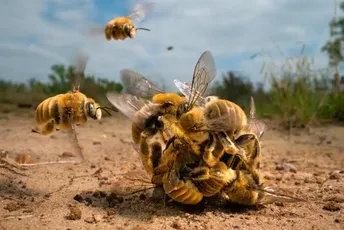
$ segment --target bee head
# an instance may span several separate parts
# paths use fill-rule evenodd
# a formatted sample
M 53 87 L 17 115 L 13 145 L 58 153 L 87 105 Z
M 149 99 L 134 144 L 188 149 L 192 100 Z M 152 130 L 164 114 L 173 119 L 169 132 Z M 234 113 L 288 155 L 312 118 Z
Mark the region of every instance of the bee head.
M 123 30 L 125 34 L 126 35 L 131 38 L 134 38 L 136 34 L 136 31 L 133 25 L 129 24 L 124 24 L 123 29 Z
M 188 103 L 186 102 L 182 103 L 181 103 L 178 108 L 177 110 L 176 117 L 179 118 L 185 113 L 188 111 Z
M 88 102 L 86 105 L 86 111 L 88 116 L 94 119 L 98 119 L 98 116 L 100 120 L 101 114 L 101 110 L 98 110 L 96 107 L 96 103 L 92 102 Z
M 182 97 L 175 93 L 160 93 L 153 96 L 152 100 L 153 103 L 161 104 L 163 109 L 164 109 L 164 113 L 173 114 L 177 116 L 177 118 L 186 111 L 185 108 L 185 104 L 187 103 L 187 99 L 184 97 Z

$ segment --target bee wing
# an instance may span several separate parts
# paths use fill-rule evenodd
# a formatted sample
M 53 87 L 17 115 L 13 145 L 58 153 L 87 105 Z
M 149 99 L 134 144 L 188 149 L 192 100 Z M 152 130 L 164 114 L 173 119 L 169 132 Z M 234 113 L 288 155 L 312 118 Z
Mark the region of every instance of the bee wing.
M 205 51 L 200 57 L 198 61 L 195 66 L 191 87 L 191 91 L 189 101 L 189 109 L 191 109 L 196 102 L 199 97 L 204 95 L 205 92 L 210 82 L 215 78 L 216 74 L 216 67 L 215 62 L 210 51 Z
M 250 114 L 246 128 L 249 132 L 252 132 L 256 134 L 258 138 L 261 138 L 266 130 L 267 130 L 267 123 L 263 121 L 256 119 L 256 111 L 254 99 L 255 98 L 251 97 L 250 110 Z
M 84 76 L 84 74 L 89 57 L 88 55 L 81 53 L 79 54 L 78 54 L 76 58 L 75 73 L 75 82 L 73 87 L 73 91 L 77 90 L 78 92 L 80 88 L 80 85 L 81 81 Z
M 175 161 L 173 165 L 173 166 L 168 174 L 168 184 L 165 184 L 165 189 L 167 193 L 169 193 L 175 190 L 177 187 L 180 181 L 179 176 L 178 164 Z
M 135 4 L 130 15 L 127 17 L 134 21 L 139 22 L 146 18 L 147 14 L 151 12 L 155 5 L 155 2 L 152 2 L 148 3 L 139 3 Z
M 260 199 L 259 199 L 257 203 L 265 205 L 265 204 L 269 204 L 277 202 L 289 202 L 287 203 L 296 202 L 306 202 L 307 200 L 299 198 L 289 195 L 282 191 L 279 191 L 280 189 L 269 187 L 263 187 L 255 189 L 258 191 L 264 192 L 264 196 Z
M 160 93 L 164 93 L 164 91 L 147 79 L 139 73 L 129 69 L 122 69 L 120 72 L 120 76 L 125 88 L 126 92 L 126 93 L 134 95 L 145 98 L 151 98 L 156 94 Z
M 141 170 L 137 171 L 131 171 L 127 173 L 121 175 L 119 179 L 113 184 L 112 188 L 112 192 L 117 195 L 126 196 L 158 187 L 157 185 L 151 183 L 151 181 L 148 175 L 145 171 Z
M 132 120 L 136 112 L 140 110 L 145 104 L 149 104 L 149 101 L 143 99 L 129 94 L 122 94 L 111 92 L 107 92 L 106 96 L 110 103 L 114 106 L 120 111 L 127 117 Z
M 189 83 L 178 81 L 180 80 L 175 79 L 174 82 L 176 86 L 183 95 L 190 101 L 192 91 L 191 89 L 191 85 Z M 197 100 L 197 104 L 200 106 L 204 106 L 205 104 L 205 98 L 201 96 L 199 96 Z

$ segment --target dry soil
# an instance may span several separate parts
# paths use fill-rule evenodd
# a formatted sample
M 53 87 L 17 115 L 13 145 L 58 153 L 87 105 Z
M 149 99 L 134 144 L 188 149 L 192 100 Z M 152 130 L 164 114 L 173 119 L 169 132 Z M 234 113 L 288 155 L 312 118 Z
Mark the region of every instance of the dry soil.
M 337 126 L 324 126 L 307 130 L 279 131 L 272 123 L 262 140 L 263 152 L 261 167 L 267 183 L 271 186 L 307 200 L 306 202 L 286 203 L 279 202 L 252 208 L 244 208 L 226 204 L 217 198 L 207 200 L 201 205 L 189 207 L 170 202 L 164 203 L 162 199 L 151 197 L 149 191 L 129 197 L 116 196 L 110 193 L 124 172 L 143 170 L 138 154 L 131 145 L 130 122 L 121 116 L 105 118 L 100 122 L 91 121 L 86 125 L 77 127 L 77 132 L 86 160 L 79 164 L 65 164 L 43 165 L 22 169 L 18 169 L 4 165 L 0 165 L 0 228 L 7 229 L 142 229 L 333 229 L 344 229 L 344 173 L 330 174 L 336 171 L 344 169 L 344 128 Z M 13 159 L 19 154 L 28 154 L 37 162 L 61 159 L 61 155 L 76 155 L 75 146 L 67 134 L 60 131 L 50 136 L 42 136 L 29 132 L 33 126 L 33 119 L 4 115 L 0 122 L 0 151 Z M 327 182 L 323 183 L 328 178 Z

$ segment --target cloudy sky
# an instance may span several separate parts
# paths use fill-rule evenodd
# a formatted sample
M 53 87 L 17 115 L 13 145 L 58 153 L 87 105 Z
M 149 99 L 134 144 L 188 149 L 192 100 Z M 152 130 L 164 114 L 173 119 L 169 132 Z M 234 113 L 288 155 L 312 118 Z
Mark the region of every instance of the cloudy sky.
M 230 70 L 240 71 L 255 81 L 263 80 L 259 72 L 263 61 L 270 57 L 279 61 L 283 58 L 276 47 L 276 43 L 286 56 L 298 55 L 301 49 L 301 42 L 306 44 L 305 55 L 314 56 L 317 69 L 326 66 L 328 61 L 326 55 L 319 50 L 329 37 L 328 24 L 334 14 L 334 1 L 324 0 L 203 0 L 158 0 L 150 15 L 136 26 L 150 28 L 152 32 L 138 31 L 136 38 L 122 41 L 106 41 L 103 35 L 90 37 L 88 33 L 89 29 L 98 25 L 103 26 L 114 17 L 128 15 L 135 2 L 131 0 L 2 0 L 0 11 L 0 59 L 0 79 L 23 81 L 33 77 L 46 82 L 52 63 L 72 64 L 75 53 L 81 51 L 91 55 L 85 73 L 118 81 L 120 68 L 131 68 L 143 74 L 159 84 L 170 86 L 175 78 L 190 82 L 196 61 L 205 50 L 210 50 L 214 57 L 218 71 L 217 80 L 222 72 Z M 252 54 L 262 51 L 262 56 L 251 59 Z M 169 53 L 166 48 L 171 45 L 175 48 Z

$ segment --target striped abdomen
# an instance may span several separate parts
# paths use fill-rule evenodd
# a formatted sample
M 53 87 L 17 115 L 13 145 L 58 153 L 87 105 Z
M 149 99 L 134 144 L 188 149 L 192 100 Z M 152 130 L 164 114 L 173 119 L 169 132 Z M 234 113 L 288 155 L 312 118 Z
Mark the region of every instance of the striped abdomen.
M 240 131 L 246 126 L 247 122 L 247 118 L 245 113 L 240 106 L 239 106 L 234 103 L 227 100 L 219 99 L 218 100 L 214 100 L 210 102 L 207 104 L 205 109 L 204 114 L 207 120 L 214 120 L 223 116 L 228 116 L 228 118 L 224 120 L 226 121 L 224 124 L 228 130 L 226 133 L 231 139 Z
M 222 162 L 218 162 L 218 164 L 211 168 L 210 167 L 209 174 L 209 179 L 194 181 L 193 182 L 197 187 L 202 194 L 206 197 L 210 197 L 215 195 L 221 191 L 225 185 L 236 179 L 236 176 L 233 170 L 228 170 L 227 166 Z
M 166 194 L 174 200 L 180 203 L 185 204 L 192 204 L 194 205 L 199 203 L 203 198 L 203 194 L 202 194 L 191 180 L 180 180 L 177 186 L 172 187 L 169 181 L 169 173 L 166 173 L 163 177 L 163 187 L 165 191 Z
M 51 133 L 56 129 L 69 129 L 72 123 L 85 123 L 87 120 L 85 110 L 86 96 L 81 93 L 68 93 L 64 94 L 60 94 L 53 97 L 48 98 L 38 105 L 35 114 L 36 127 L 41 134 L 46 135 Z

